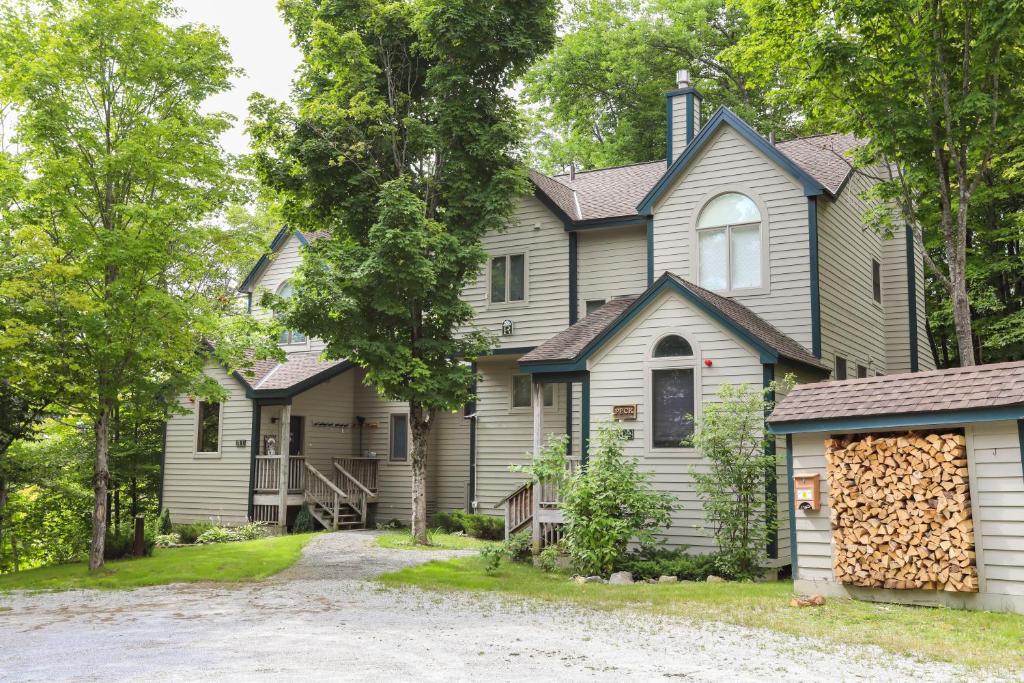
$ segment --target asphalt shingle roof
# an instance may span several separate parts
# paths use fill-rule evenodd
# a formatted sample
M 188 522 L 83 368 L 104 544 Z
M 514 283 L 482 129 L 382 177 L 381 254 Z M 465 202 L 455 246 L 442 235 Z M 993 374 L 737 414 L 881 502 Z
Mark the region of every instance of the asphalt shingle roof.
M 285 390 L 346 363 L 346 360 L 321 360 L 319 352 L 303 351 L 288 354 L 287 358 L 283 363 L 272 360 L 256 361 L 251 369 L 238 372 L 239 376 L 255 391 Z
M 546 341 L 519 359 L 522 364 L 568 362 L 577 360 L 584 351 L 607 330 L 628 313 L 645 295 L 613 299 L 587 317 Z M 671 273 L 667 273 L 647 291 L 659 288 L 663 278 L 669 278 L 781 356 L 801 363 L 824 369 L 826 367 L 804 347 L 740 303 L 714 293 Z
M 942 412 L 971 409 L 1004 407 L 1024 404 L 1024 360 L 988 365 L 798 385 L 777 405 L 768 422 L 775 425 L 798 421 L 819 420 L 886 415 Z
M 852 171 L 852 167 L 846 153 L 863 145 L 864 141 L 851 134 L 828 134 L 794 139 L 777 143 L 775 147 L 805 171 L 825 186 L 832 195 L 838 194 L 846 180 Z

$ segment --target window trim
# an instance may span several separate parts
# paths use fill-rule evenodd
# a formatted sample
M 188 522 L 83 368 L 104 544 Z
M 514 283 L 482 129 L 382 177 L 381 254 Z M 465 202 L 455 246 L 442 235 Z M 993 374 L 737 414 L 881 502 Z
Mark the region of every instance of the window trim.
M 533 394 L 532 389 L 532 375 L 513 371 L 509 376 L 508 395 L 508 405 L 510 411 L 519 412 L 532 411 L 532 401 Z M 516 406 L 514 401 L 515 397 L 515 377 L 524 377 L 531 378 L 529 395 L 530 399 L 530 403 L 525 406 Z M 545 383 L 545 388 L 551 386 L 552 404 L 548 405 L 545 400 L 544 411 L 553 410 L 557 411 L 560 406 L 558 384 L 554 383 Z
M 769 266 L 769 245 L 768 232 L 770 224 L 770 217 L 764 202 L 748 188 L 731 185 L 715 187 L 705 194 L 698 204 L 690 220 L 691 249 L 692 257 L 691 275 L 692 281 L 703 287 L 700 278 L 700 237 L 702 232 L 725 231 L 726 245 L 726 288 L 710 290 L 720 294 L 751 295 L 762 294 L 770 292 L 771 273 Z M 760 258 L 761 262 L 760 283 L 757 287 L 732 288 L 732 242 L 731 235 L 734 228 L 751 227 L 758 226 L 760 241 Z M 754 203 L 760 215 L 760 223 L 743 223 L 702 227 L 697 227 L 701 215 L 711 202 L 723 195 L 732 193 L 744 195 Z
M 285 342 L 278 340 L 278 346 L 286 348 L 290 350 L 308 350 L 310 342 L 308 335 L 303 335 L 306 339 L 302 342 L 292 342 L 292 336 L 297 330 L 286 329 L 285 332 L 288 336 L 289 341 Z M 281 296 L 281 291 L 292 283 L 290 278 L 281 282 L 275 290 L 276 296 Z
M 530 298 L 530 253 L 525 249 L 488 253 L 487 260 L 485 290 L 485 309 L 502 309 L 513 308 L 528 305 Z M 524 262 L 524 298 L 520 300 L 508 301 L 508 290 L 511 282 L 508 264 L 512 256 L 523 256 Z M 494 259 L 504 258 L 506 263 L 505 291 L 506 301 L 496 302 L 491 300 L 492 271 Z
M 218 450 L 214 451 L 203 451 L 199 450 L 200 444 L 200 425 L 201 405 L 205 403 L 210 404 L 214 402 L 196 398 L 193 412 L 194 416 L 193 443 L 193 455 L 198 458 L 218 458 L 222 456 L 224 445 L 223 437 L 224 429 L 224 407 L 227 399 L 217 402 L 218 408 L 218 433 L 217 438 Z
M 583 317 L 589 316 L 593 311 L 588 311 L 590 304 L 599 304 L 594 308 L 594 312 L 595 311 L 608 302 L 608 298 L 595 298 L 591 299 L 584 300 L 583 313 L 584 313 Z
M 653 372 L 658 370 L 693 369 L 694 395 L 694 419 L 699 420 L 701 413 L 701 397 L 702 377 L 701 350 L 693 337 L 674 329 L 664 331 L 653 338 L 645 353 L 644 373 L 645 385 L 643 400 L 646 407 L 643 423 L 645 433 L 644 442 L 648 453 L 655 453 L 659 455 L 669 455 L 680 454 L 689 456 L 698 454 L 694 447 L 677 446 L 673 447 L 656 447 L 653 443 L 654 422 L 653 379 Z M 654 357 L 654 351 L 660 342 L 668 336 L 679 336 L 689 343 L 693 352 L 691 356 Z
M 412 447 L 412 440 L 410 418 L 408 412 L 393 412 L 388 414 L 388 442 L 387 463 L 405 464 L 409 463 Z M 405 419 L 406 425 L 406 451 L 404 459 L 398 459 L 394 457 L 394 445 L 395 441 L 393 424 L 396 417 L 401 417 Z

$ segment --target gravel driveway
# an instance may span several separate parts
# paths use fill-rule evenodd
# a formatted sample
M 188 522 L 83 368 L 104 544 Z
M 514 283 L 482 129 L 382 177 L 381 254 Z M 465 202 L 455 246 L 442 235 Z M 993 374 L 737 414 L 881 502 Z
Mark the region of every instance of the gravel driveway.
M 365 579 L 407 565 L 466 553 L 376 549 L 372 532 L 341 532 L 316 536 L 294 567 L 263 583 L 236 585 L 173 585 L 122 592 L 79 591 L 47 594 L 0 596 L 0 680 L 277 680 L 584 680 L 609 681 L 678 678 L 697 681 L 778 680 L 962 680 L 973 677 L 960 668 L 887 655 L 873 648 L 829 648 L 798 638 L 712 623 L 698 625 L 628 613 L 611 613 L 482 595 L 428 593 L 413 589 L 387 589 Z

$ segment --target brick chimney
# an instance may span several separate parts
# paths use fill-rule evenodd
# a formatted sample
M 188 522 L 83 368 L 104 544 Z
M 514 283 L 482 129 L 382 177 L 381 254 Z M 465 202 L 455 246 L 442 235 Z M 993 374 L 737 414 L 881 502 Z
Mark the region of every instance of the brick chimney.
M 677 88 L 667 93 L 667 125 L 666 136 L 667 148 L 666 152 L 667 162 L 670 166 L 684 151 L 686 147 L 700 129 L 701 111 L 703 97 L 691 84 L 688 70 L 679 70 L 676 75 Z

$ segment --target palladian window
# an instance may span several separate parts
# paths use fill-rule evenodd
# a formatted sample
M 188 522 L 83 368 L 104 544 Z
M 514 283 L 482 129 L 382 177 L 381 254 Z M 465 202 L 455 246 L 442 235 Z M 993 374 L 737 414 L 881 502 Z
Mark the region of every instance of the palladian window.
M 279 343 L 283 345 L 305 344 L 307 339 L 305 335 L 298 331 L 294 330 L 284 330 L 281 334 Z M 294 288 L 290 282 L 285 282 L 278 290 L 278 296 L 284 299 L 290 299 L 294 294 Z
M 762 219 L 756 204 L 748 196 L 738 193 L 730 192 L 716 196 L 703 208 L 697 222 L 699 261 L 699 285 L 712 290 L 731 290 L 757 288 L 762 286 Z

